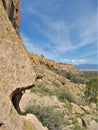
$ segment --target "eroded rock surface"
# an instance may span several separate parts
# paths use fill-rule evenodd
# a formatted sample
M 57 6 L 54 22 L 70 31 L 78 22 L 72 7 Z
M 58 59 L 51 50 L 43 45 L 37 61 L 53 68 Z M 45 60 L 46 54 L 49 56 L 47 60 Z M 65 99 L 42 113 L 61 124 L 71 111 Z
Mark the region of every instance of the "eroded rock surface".
M 20 7 L 19 0 L 2 0 L 3 6 L 7 13 L 8 17 L 10 20 L 18 35 L 19 33 L 20 19 Z
M 4 4 L 7 5 L 3 2 L 7 2 L 9 1 L 1 0 L 0 3 L 0 130 L 39 130 L 35 127 L 31 127 L 33 126 L 32 122 L 31 122 L 22 116 L 19 115 L 19 111 L 21 110 L 17 110 L 17 106 L 16 99 L 19 104 L 19 99 L 20 97 L 20 100 L 22 95 L 19 97 L 19 93 L 22 94 L 22 92 L 26 89 L 28 89 L 34 86 L 35 82 L 36 76 L 33 70 L 32 65 L 25 48 L 20 37 L 17 34 L 15 28 L 13 28 L 11 21 L 10 22 L 9 17 L 5 9 Z M 15 93 L 17 89 L 21 90 L 23 91 L 17 91 L 16 96 Z M 16 110 L 15 108 L 16 106 Z

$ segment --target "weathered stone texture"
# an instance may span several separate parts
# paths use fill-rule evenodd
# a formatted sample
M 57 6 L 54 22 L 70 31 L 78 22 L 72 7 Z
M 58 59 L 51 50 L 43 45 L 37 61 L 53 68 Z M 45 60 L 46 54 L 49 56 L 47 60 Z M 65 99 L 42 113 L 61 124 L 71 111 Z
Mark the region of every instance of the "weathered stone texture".
M 2 2 L 4 9 L 5 9 L 8 16 L 8 17 L 12 23 L 12 24 L 16 31 L 19 36 L 19 32 L 20 20 L 20 7 L 19 0 L 2 0 Z
M 0 1 L 0 125 L 0 130 L 27 130 L 27 128 L 25 128 L 25 125 L 22 118 L 16 111 L 14 108 L 10 98 L 11 93 L 17 88 L 20 87 L 18 88 L 24 87 L 24 88 L 33 84 L 35 84 L 35 80 L 36 76 L 33 70 L 31 61 L 30 60 L 28 56 L 25 48 L 20 37 L 17 35 L 15 30 L 13 27 L 11 22 L 10 22 L 6 12 L 3 5 L 2 1 Z M 25 121 L 27 124 L 26 120 Z M 31 129 L 33 130 L 33 128 Z

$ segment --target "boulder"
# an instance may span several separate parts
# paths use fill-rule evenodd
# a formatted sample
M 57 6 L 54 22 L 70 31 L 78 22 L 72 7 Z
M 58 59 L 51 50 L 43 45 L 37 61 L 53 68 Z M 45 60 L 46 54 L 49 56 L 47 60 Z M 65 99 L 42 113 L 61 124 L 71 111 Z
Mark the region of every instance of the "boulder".
M 85 112 L 90 113 L 92 112 L 91 108 L 88 106 L 82 106 L 82 108 Z
M 95 118 L 90 115 L 86 115 L 83 117 L 82 118 L 83 125 L 88 129 L 91 130 L 98 130 L 98 122 L 97 122 L 92 118 Z
M 83 125 L 90 130 L 97 130 L 98 128 L 98 122 L 95 121 L 96 117 L 95 117 L 91 115 L 86 114 L 88 115 L 84 115 L 82 118 Z
M 96 104 L 95 103 L 91 103 L 91 108 L 96 109 Z
M 30 127 L 35 129 L 33 130 L 48 130 L 48 128 L 47 127 L 43 127 L 39 120 L 38 121 L 37 117 L 31 114 L 28 114 L 23 118 L 29 121 L 32 127 Z
M 97 122 L 94 120 L 93 119 L 90 123 L 89 127 L 88 125 L 89 130 L 98 130 L 98 122 Z
M 82 114 L 83 112 L 81 108 L 79 108 L 81 107 L 74 103 L 71 103 L 71 113 L 74 114 Z
M 76 118 L 78 119 L 76 119 L 79 126 L 82 126 L 82 119 L 78 117 Z

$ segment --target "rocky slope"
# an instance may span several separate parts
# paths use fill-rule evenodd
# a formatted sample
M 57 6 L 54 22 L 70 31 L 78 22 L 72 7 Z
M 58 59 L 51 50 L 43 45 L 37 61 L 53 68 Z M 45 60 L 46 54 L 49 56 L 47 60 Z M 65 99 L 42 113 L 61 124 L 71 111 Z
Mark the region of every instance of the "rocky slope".
M 36 72 L 38 79 L 34 88 L 30 91 L 26 91 L 22 98 L 20 105 L 22 111 L 26 111 L 26 110 L 30 105 L 29 110 L 31 110 L 30 114 L 31 112 L 32 114 L 32 106 L 34 110 L 35 109 L 39 106 L 38 108 L 42 110 L 43 107 L 43 109 L 48 107 L 48 108 L 52 107 L 56 111 L 58 112 L 59 111 L 63 113 L 63 115 L 62 122 L 64 119 L 64 126 L 61 128 L 50 128 L 53 126 L 48 126 L 49 130 L 97 130 L 98 125 L 97 120 L 98 120 L 97 113 L 97 108 L 96 104 L 92 103 L 89 104 L 87 99 L 86 98 L 84 93 L 86 85 L 81 83 L 73 82 L 64 75 L 62 75 L 62 73 L 66 73 L 66 71 L 74 74 L 74 77 L 77 73 L 80 74 L 82 73 L 80 72 L 73 67 L 69 65 L 70 66 L 63 65 L 63 67 L 61 67 L 61 64 L 58 64 L 45 58 L 44 57 L 33 54 L 29 54 L 29 56 L 31 59 L 34 70 Z M 50 112 L 50 114 L 52 117 L 53 113 L 51 114 Z M 47 111 L 45 114 L 47 115 Z M 59 117 L 57 117 L 58 119 L 59 121 Z M 69 68 L 69 69 L 66 68 L 70 67 Z M 59 70 L 59 74 L 58 72 Z
M 49 67 L 49 65 L 55 68 L 56 70 L 56 68 L 68 71 L 75 73 L 78 73 L 80 71 L 78 70 L 72 65 L 60 63 L 56 63 L 55 61 L 49 60 L 45 58 L 43 57 L 45 56 L 39 56 L 35 54 L 31 55 L 33 54 L 29 54 L 29 56 L 34 63 L 36 64 L 41 63 L 45 65 L 48 65 Z

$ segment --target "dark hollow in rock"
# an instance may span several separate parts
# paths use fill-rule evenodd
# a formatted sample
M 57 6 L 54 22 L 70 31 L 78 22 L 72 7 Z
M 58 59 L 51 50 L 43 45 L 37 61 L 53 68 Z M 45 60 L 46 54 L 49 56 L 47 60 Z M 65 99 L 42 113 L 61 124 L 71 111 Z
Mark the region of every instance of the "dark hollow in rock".
M 4 126 L 4 123 L 0 123 L 0 128 L 3 124 Z
M 14 90 L 11 94 L 11 100 L 14 107 L 19 114 L 22 114 L 21 110 L 19 106 L 20 101 L 22 97 L 25 92 L 25 90 L 30 89 L 35 86 L 34 84 L 29 86 L 28 86 L 24 88 L 22 87 L 23 88 L 18 88 Z
M 6 5 L 5 0 L 2 0 L 3 6 L 6 10 Z
M 5 9 L 9 19 L 11 22 L 16 31 L 16 32 L 19 36 L 20 19 L 20 11 L 19 4 L 19 0 L 17 0 L 17 4 L 13 3 L 16 1 L 12 0 L 2 0 L 2 2 L 4 9 Z

